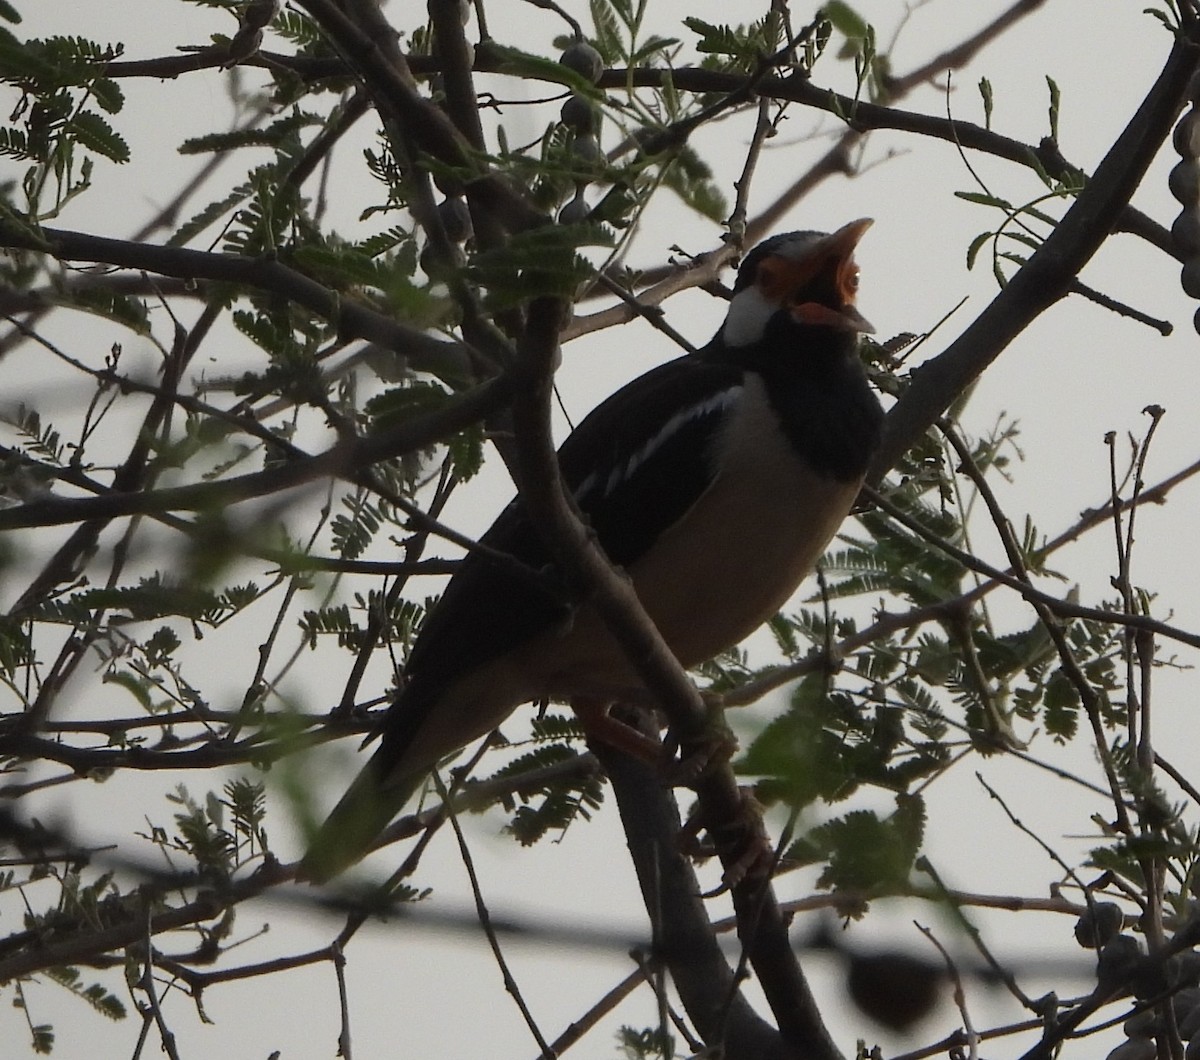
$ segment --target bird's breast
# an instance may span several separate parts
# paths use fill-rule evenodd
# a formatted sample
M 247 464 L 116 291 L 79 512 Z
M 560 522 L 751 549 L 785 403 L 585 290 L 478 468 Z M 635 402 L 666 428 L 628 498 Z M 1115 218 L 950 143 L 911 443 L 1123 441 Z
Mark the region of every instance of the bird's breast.
M 684 666 L 694 666 L 742 640 L 779 610 L 811 570 L 848 513 L 862 483 L 842 482 L 817 474 L 788 439 L 757 375 L 748 375 L 742 398 L 729 414 L 712 452 L 718 470 L 708 490 L 629 572 L 645 606 Z
M 741 641 L 781 608 L 812 568 L 846 516 L 862 483 L 842 482 L 816 474 L 788 440 L 757 376 L 749 375 L 741 398 L 731 409 L 707 456 L 716 462 L 716 474 L 703 495 L 627 570 L 643 605 L 681 664 L 691 668 Z M 551 696 L 576 695 L 583 689 L 602 697 L 639 683 L 594 609 L 584 604 L 567 626 L 540 636 L 524 655 L 528 665 L 543 669 L 545 692 Z

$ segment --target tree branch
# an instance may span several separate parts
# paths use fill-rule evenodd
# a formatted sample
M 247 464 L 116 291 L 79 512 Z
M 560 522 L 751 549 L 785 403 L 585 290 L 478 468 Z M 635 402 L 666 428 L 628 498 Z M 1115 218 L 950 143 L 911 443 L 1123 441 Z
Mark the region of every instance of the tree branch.
M 553 373 L 563 306 L 555 299 L 538 299 L 529 305 L 528 331 L 520 348 L 520 370 L 525 377 L 513 405 L 522 499 L 550 548 L 570 577 L 577 593 L 585 592 L 671 724 L 671 730 L 684 750 L 711 744 L 710 716 L 697 690 L 645 614 L 628 579 L 617 574 L 571 508 L 562 487 L 557 460 L 550 440 L 549 415 Z M 788 939 L 787 924 L 778 907 L 769 879 L 755 873 L 732 879 L 731 890 L 739 925 L 739 936 L 762 985 L 787 1047 L 808 1060 L 840 1060 Z M 695 784 L 704 827 L 726 840 L 718 844 L 723 865 L 735 877 L 748 847 L 766 837 L 760 817 L 746 803 L 727 762 L 712 765 Z
M 90 519 L 110 519 L 122 516 L 180 511 L 214 511 L 236 503 L 263 497 L 333 476 L 353 480 L 373 463 L 428 447 L 474 424 L 509 401 L 516 377 L 506 373 L 454 398 L 442 408 L 377 434 L 340 442 L 325 451 L 265 470 L 221 480 L 143 492 L 111 492 L 95 497 L 50 497 L 0 510 L 0 531 L 36 526 L 62 525 Z
M 652 767 L 597 741 L 594 750 L 611 782 L 644 901 L 654 927 L 654 957 L 665 963 L 685 1008 L 704 1041 L 710 1045 L 721 1044 L 726 1060 L 783 1060 L 794 1055 L 777 1030 L 765 1022 L 747 1002 L 717 940 L 717 933 L 705 909 L 699 882 L 690 861 L 679 851 L 680 818 L 675 796 Z
M 0 247 L 45 253 L 61 261 L 85 261 L 141 270 L 187 280 L 205 280 L 238 284 L 276 294 L 306 308 L 334 324 L 341 339 L 365 339 L 407 357 L 413 366 L 459 384 L 472 377 L 470 349 L 462 343 L 442 340 L 353 301 L 273 259 L 240 257 L 179 247 L 159 246 L 52 228 L 33 230 L 0 218 Z
M 1177 38 L 1160 75 L 1139 108 L 1060 223 L 1007 285 L 947 350 L 914 371 L 911 384 L 887 415 L 884 440 L 868 478 L 875 483 L 950 405 L 1035 318 L 1066 295 L 1073 280 L 1104 242 L 1182 108 L 1197 61 L 1197 41 L 1183 35 Z

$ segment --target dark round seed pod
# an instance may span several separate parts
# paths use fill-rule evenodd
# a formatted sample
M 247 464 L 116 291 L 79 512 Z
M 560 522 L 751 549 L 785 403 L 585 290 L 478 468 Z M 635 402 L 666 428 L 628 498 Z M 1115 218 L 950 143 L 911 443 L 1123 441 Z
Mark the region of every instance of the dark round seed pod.
M 596 128 L 598 115 L 595 106 L 587 98 L 577 95 L 573 95 L 564 102 L 560 114 L 560 121 L 579 135 L 590 135 L 594 133 Z
M 590 212 L 590 208 L 585 199 L 583 186 L 578 188 L 574 198 L 562 207 L 557 217 L 559 224 L 568 225 L 580 223 L 586 220 Z
M 1200 1005 L 1193 1008 L 1181 1017 L 1178 1022 L 1180 1036 L 1186 1041 L 1190 1041 L 1200 1035 Z
M 1152 1037 L 1159 1032 L 1161 1026 L 1154 1009 L 1145 1009 L 1132 1016 L 1123 1023 L 1122 1029 L 1128 1038 L 1147 1038 Z
M 1200 299 L 1200 257 L 1193 256 L 1186 261 L 1181 270 L 1180 282 L 1185 293 L 1190 297 Z
M 1195 329 L 1199 335 L 1200 333 L 1200 310 L 1198 310 L 1194 316 L 1193 321 L 1194 331 Z
M 1170 990 L 1166 967 L 1160 959 L 1153 957 L 1141 957 L 1127 976 L 1127 982 L 1134 998 L 1143 1001 L 1161 996 Z
M 1195 158 L 1200 157 L 1200 110 L 1193 108 L 1177 123 L 1173 132 L 1173 144 L 1178 154 L 1185 158 Z
M 463 193 L 463 184 L 457 175 L 444 171 L 433 171 L 431 175 L 435 186 L 442 194 L 448 198 L 460 197 Z
M 278 0 L 252 0 L 246 6 L 242 14 L 242 26 L 261 30 L 266 27 L 276 15 L 280 5 Z
M 229 42 L 226 54 L 226 67 L 235 66 L 256 54 L 261 46 L 264 35 L 263 30 L 243 25 Z
M 1119 933 L 1123 925 L 1123 913 L 1119 906 L 1111 902 L 1096 902 L 1079 917 L 1074 929 L 1074 937 L 1083 948 L 1092 949 L 1102 946 Z
M 1176 1020 L 1180 1021 L 1191 1012 L 1200 1007 L 1200 989 L 1193 987 L 1188 987 L 1177 991 L 1171 998 L 1172 1006 Z
M 1182 161 L 1172 168 L 1168 177 L 1168 186 L 1173 196 L 1186 208 L 1191 208 L 1200 204 L 1200 162 L 1189 158 Z
M 1200 954 L 1193 950 L 1188 950 L 1169 958 L 1168 965 L 1171 969 L 1171 980 L 1174 985 L 1182 987 L 1200 987 Z
M 945 980 L 939 965 L 899 952 L 882 951 L 868 954 L 848 953 L 846 988 L 856 1006 L 875 1021 L 895 1031 L 907 1030 L 930 1014 L 944 993 Z
M 438 257 L 431 244 L 426 244 L 419 254 L 418 262 L 421 268 L 431 279 L 437 273 Z
M 1200 214 L 1195 210 L 1185 210 L 1176 219 L 1171 228 L 1172 238 L 1177 248 L 1186 255 L 1200 255 Z
M 438 214 L 447 237 L 452 243 L 461 244 L 467 241 L 473 233 L 472 221 L 469 209 L 463 198 L 453 197 L 444 200 L 437 206 Z
M 433 244 L 427 243 L 420 253 L 418 261 L 420 266 L 430 280 L 435 281 L 444 279 L 452 273 L 457 264 L 461 264 L 461 253 L 455 248 L 451 248 L 449 260 L 445 257 L 435 248 Z
M 1117 987 L 1126 983 L 1141 961 L 1142 957 L 1141 948 L 1137 939 L 1130 935 L 1121 934 L 1109 939 L 1101 948 L 1097 961 L 1097 979 L 1102 988 Z
M 591 135 L 581 135 L 574 138 L 571 147 L 572 153 L 582 161 L 588 164 L 598 164 L 604 161 L 604 156 L 596 138 Z
M 1200 180 L 1200 105 L 1194 105 L 1177 123 L 1173 132 L 1173 143 L 1183 160 L 1172 168 L 1168 177 L 1168 185 L 1171 192 L 1183 206 L 1183 212 L 1172 225 L 1172 236 L 1177 248 L 1186 256 L 1181 275 L 1181 287 L 1191 297 L 1200 299 Z M 1193 101 L 1200 99 L 1200 78 L 1193 78 Z M 1192 318 L 1195 329 L 1200 333 L 1200 311 Z
M 604 70 L 603 58 L 595 48 L 583 41 L 576 41 L 565 50 L 560 57 L 559 62 L 592 83 L 598 82 Z

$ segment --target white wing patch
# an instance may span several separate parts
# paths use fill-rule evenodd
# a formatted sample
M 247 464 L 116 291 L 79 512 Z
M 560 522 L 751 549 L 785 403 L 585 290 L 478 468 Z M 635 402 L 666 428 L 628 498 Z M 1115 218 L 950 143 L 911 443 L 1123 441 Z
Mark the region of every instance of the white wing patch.
M 738 401 L 744 388 L 739 384 L 716 393 L 700 403 L 687 406 L 668 419 L 656 433 L 622 463 L 613 468 L 603 480 L 601 496 L 608 497 L 622 483 L 629 480 L 663 445 L 690 422 L 715 412 L 727 409 Z M 583 480 L 575 496 L 584 496 L 601 484 L 602 472 L 593 471 Z

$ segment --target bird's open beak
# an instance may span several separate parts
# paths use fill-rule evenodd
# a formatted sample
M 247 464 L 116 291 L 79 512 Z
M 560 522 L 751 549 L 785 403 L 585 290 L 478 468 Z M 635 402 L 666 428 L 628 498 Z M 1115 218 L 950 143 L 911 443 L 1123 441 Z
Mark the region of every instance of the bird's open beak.
M 809 288 L 812 282 L 818 278 L 826 278 L 831 281 L 832 292 L 838 305 L 828 305 L 821 302 L 807 301 L 793 302 L 790 307 L 794 317 L 802 323 L 828 326 L 860 333 L 872 334 L 876 330 L 858 311 L 855 304 L 857 294 L 859 269 L 854 259 L 854 252 L 863 235 L 873 223 L 873 219 L 863 218 L 847 224 L 818 243 L 803 262 L 803 282 L 793 289 Z

